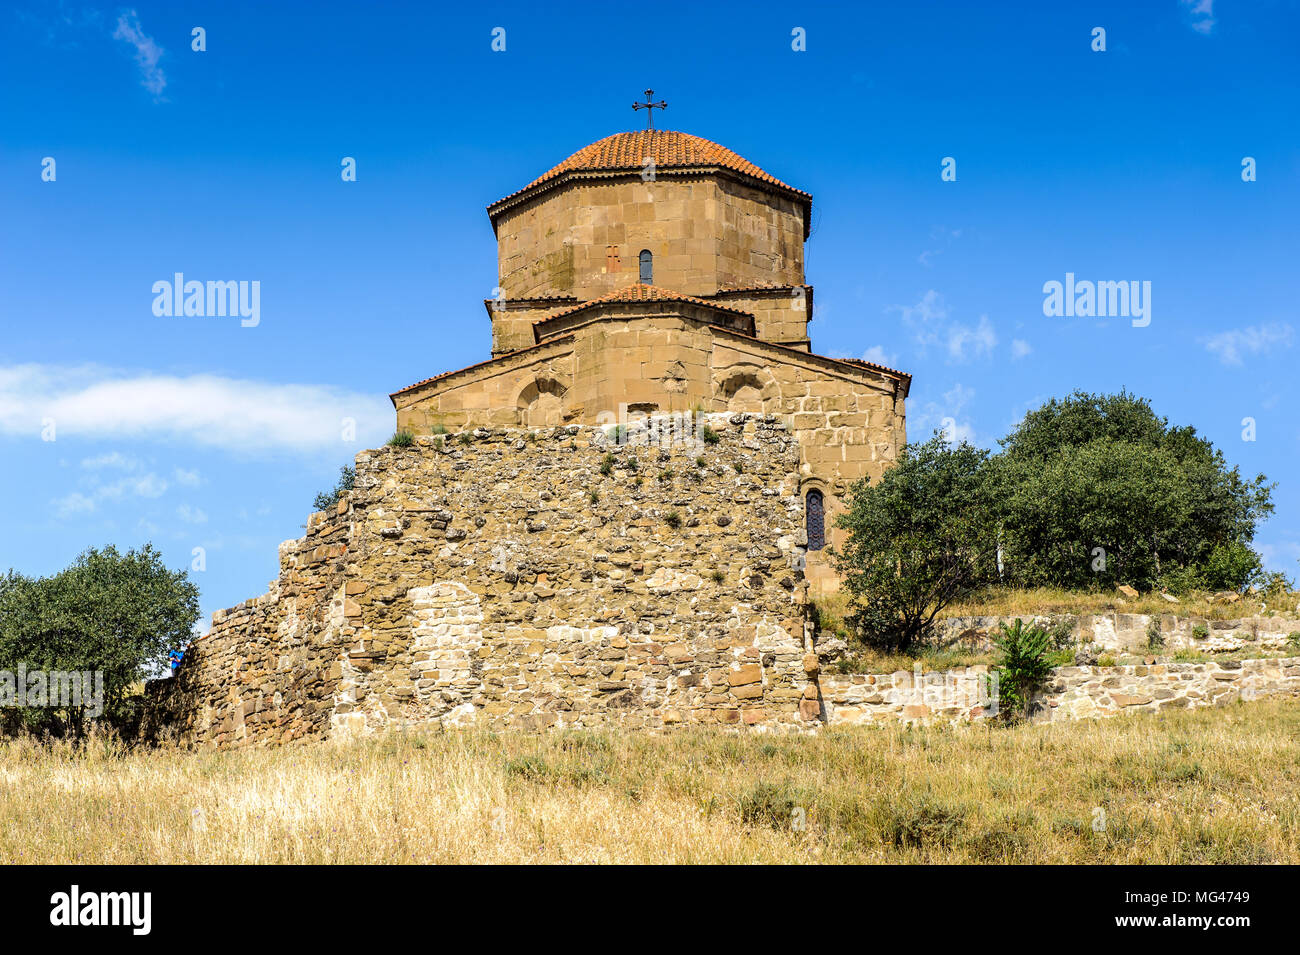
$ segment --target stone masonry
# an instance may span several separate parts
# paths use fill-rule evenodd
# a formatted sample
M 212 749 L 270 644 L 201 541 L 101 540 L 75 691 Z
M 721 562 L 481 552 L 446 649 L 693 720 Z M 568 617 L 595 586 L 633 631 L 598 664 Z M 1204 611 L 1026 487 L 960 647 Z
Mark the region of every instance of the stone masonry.
M 1117 666 L 1076 666 L 1056 668 L 1042 692 L 1033 700 L 1032 717 L 1037 721 L 1107 717 L 1126 713 L 1211 705 L 1220 706 L 1240 700 L 1300 695 L 1300 657 L 1215 662 Z M 970 722 L 994 716 L 988 694 L 988 668 L 978 665 L 947 674 L 917 674 L 911 673 L 822 675 L 819 682 L 824 718 L 831 725 L 908 722 Z
M 1079 615 L 1020 615 L 1025 623 L 1045 627 L 1063 624 L 1069 628 L 1071 642 L 1081 646 L 1089 646 L 1100 652 L 1146 652 L 1153 619 L 1158 626 L 1165 654 L 1180 650 L 1194 650 L 1206 653 L 1222 653 L 1249 650 L 1276 652 L 1288 648 L 1290 634 L 1300 631 L 1300 620 L 1292 616 L 1257 616 L 1226 620 L 1171 614 L 1151 615 L 1109 611 L 1100 613 Z M 938 621 L 940 642 L 944 644 L 960 644 L 972 649 L 991 649 L 993 636 L 1003 624 L 1013 624 L 1016 615 L 1004 616 L 952 617 Z
M 774 415 L 713 414 L 690 420 L 652 419 L 625 434 L 577 425 L 537 429 L 488 429 L 422 437 L 410 448 L 387 447 L 358 454 L 356 486 L 333 512 L 312 514 L 304 537 L 280 545 L 280 573 L 266 594 L 214 615 L 210 633 L 192 646 L 177 676 L 148 684 L 145 735 L 190 744 L 237 745 L 316 739 L 398 725 L 486 725 L 532 729 L 614 725 L 655 731 L 683 723 L 773 729 L 897 721 L 941 722 L 984 719 L 989 715 L 987 667 L 973 667 L 947 674 L 822 674 L 808 614 L 797 441 Z M 1300 658 L 1058 669 L 1037 702 L 1040 718 L 1081 718 L 1300 692 Z
M 599 428 L 501 429 L 422 437 L 410 448 L 387 447 L 358 455 L 355 488 L 334 512 L 311 515 L 304 538 L 281 545 L 281 573 L 266 595 L 214 615 L 211 633 L 192 646 L 176 678 L 151 683 L 147 732 L 192 743 L 233 744 L 326 736 L 394 724 L 486 722 L 530 728 L 613 724 L 653 728 L 678 723 L 783 725 L 816 716 L 806 703 L 802 503 L 797 491 L 798 448 L 788 429 L 768 415 L 712 415 L 700 420 L 697 438 L 643 429 L 620 438 Z

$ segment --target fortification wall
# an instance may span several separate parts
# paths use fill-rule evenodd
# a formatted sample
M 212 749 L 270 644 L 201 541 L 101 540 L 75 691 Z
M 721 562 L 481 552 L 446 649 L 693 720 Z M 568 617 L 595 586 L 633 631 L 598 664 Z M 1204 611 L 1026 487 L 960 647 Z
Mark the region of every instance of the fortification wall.
M 1290 616 L 1256 616 L 1227 620 L 1172 614 L 1148 615 L 1111 611 L 1080 616 L 1018 614 L 1025 623 L 1048 627 L 1061 623 L 1068 624 L 1072 642 L 1104 651 L 1146 652 L 1153 621 L 1158 625 L 1163 645 L 1162 654 L 1178 650 L 1194 650 L 1211 653 L 1242 651 L 1278 651 L 1286 649 L 1290 633 L 1300 631 L 1300 620 Z M 938 621 L 939 636 L 942 643 L 959 642 L 976 649 L 989 649 L 1001 624 L 1013 624 L 1018 615 L 951 617 Z
M 1177 663 L 1131 666 L 1080 666 L 1055 668 L 1043 691 L 1034 697 L 1031 716 L 1038 721 L 1108 717 L 1123 713 L 1214 705 L 1277 696 L 1300 695 L 1300 657 L 1200 663 Z M 989 698 L 988 667 L 976 666 L 945 673 L 823 674 L 820 680 L 822 716 L 831 725 L 899 722 L 970 722 L 989 718 L 997 713 Z
M 424 436 L 411 448 L 387 447 L 357 455 L 355 488 L 333 514 L 312 515 L 304 539 L 281 545 L 281 574 L 266 595 L 214 615 L 212 633 L 193 645 L 177 676 L 151 685 L 148 731 L 190 743 L 235 744 L 280 741 L 378 728 L 388 723 L 479 722 L 528 727 L 618 724 L 651 728 L 678 723 L 791 725 L 818 714 L 808 706 L 802 561 L 805 541 L 797 443 L 772 415 L 708 415 L 715 442 L 639 429 L 621 446 L 600 429 L 576 426 Z

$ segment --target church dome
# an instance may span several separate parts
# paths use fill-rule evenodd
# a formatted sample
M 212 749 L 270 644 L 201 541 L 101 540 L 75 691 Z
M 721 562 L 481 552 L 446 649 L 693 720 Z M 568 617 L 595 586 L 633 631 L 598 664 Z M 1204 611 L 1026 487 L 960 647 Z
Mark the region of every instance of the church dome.
M 698 136 L 671 130 L 649 129 L 611 135 L 582 148 L 523 188 L 487 207 L 493 217 L 505 205 L 568 174 L 588 174 L 638 172 L 644 168 L 646 159 L 652 160 L 657 171 L 699 168 L 722 168 L 743 175 L 810 204 L 811 195 L 788 185 L 727 148 Z

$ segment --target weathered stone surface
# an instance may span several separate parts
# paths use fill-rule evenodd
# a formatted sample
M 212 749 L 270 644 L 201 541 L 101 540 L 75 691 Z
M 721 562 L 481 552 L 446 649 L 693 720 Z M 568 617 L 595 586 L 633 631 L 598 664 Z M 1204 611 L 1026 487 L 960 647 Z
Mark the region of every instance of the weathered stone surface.
M 477 429 L 468 437 L 360 453 L 348 506 L 310 517 L 305 538 L 280 545 L 281 570 L 269 593 L 214 615 L 211 633 L 195 642 L 176 678 L 151 683 L 146 733 L 217 745 L 284 741 L 402 724 L 486 722 L 527 727 L 615 724 L 651 728 L 683 722 L 792 726 L 807 718 L 799 701 L 806 686 L 803 588 L 737 586 L 782 559 L 800 556 L 803 508 L 798 489 L 799 450 L 782 424 L 763 415 L 709 415 L 718 440 L 701 448 L 683 439 L 617 448 L 616 457 L 653 460 L 673 477 L 638 482 L 629 468 L 601 473 L 609 445 L 605 432 L 595 428 Z M 671 510 L 709 520 L 669 527 L 660 516 Z M 710 518 L 720 508 L 731 518 L 723 527 Z M 431 533 L 437 523 L 461 531 L 456 535 Z
M 1152 694 L 1140 694 L 1132 695 L 1119 692 L 1111 692 L 1109 696 L 1116 706 L 1121 707 L 1143 705 L 1151 703 L 1153 699 Z
M 1126 711 L 1221 705 L 1226 701 L 1300 695 L 1300 657 L 1251 659 L 1221 663 L 1185 663 L 1112 667 L 1078 666 L 1056 668 L 1032 704 L 1039 720 L 1095 718 L 1113 716 Z M 914 674 L 874 675 L 821 675 L 819 689 L 827 703 L 827 719 L 830 724 L 912 721 L 931 722 L 963 722 L 995 716 L 997 712 L 987 679 L 972 667 L 942 675 L 927 673 L 919 684 Z

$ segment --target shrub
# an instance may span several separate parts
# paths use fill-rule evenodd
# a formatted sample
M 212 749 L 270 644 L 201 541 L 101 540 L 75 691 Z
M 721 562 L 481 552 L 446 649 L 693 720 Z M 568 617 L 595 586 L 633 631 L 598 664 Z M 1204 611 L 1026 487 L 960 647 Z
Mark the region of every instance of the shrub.
M 721 439 L 719 434 L 715 431 L 709 425 L 705 425 L 701 432 L 702 440 L 708 445 L 715 445 L 719 443 Z
M 696 468 L 706 468 L 706 462 L 703 457 L 698 457 L 695 462 Z
M 663 515 L 663 522 L 668 526 L 675 529 L 681 527 L 682 519 L 678 511 L 674 510 L 670 510 Z
M 1300 631 L 1296 631 L 1288 634 L 1286 643 L 1291 650 L 1300 650 Z
M 1206 640 L 1209 636 L 1209 631 L 1208 627 L 1202 624 L 1197 624 L 1192 629 L 1192 635 L 1195 640 Z
M 1192 567 L 1175 567 L 1161 573 L 1158 582 L 1160 589 L 1171 594 L 1182 596 L 1201 587 L 1203 582 L 1199 570 Z
M 743 465 L 739 462 L 733 462 L 733 468 L 737 474 L 743 473 Z
M 1153 652 L 1157 652 L 1163 649 L 1165 645 L 1165 640 L 1161 625 L 1159 615 L 1152 615 L 1147 627 L 1146 635 L 1147 637 L 1147 649 Z
M 738 798 L 739 815 L 744 824 L 770 827 L 778 831 L 790 831 L 798 819 L 796 809 L 806 809 L 788 783 L 778 785 L 760 781 Z
M 914 849 L 923 850 L 949 847 L 956 843 L 964 831 L 969 810 L 965 805 L 942 802 L 929 794 L 910 792 L 900 798 L 877 803 L 874 808 L 875 826 L 885 843 L 900 849 Z
M 414 436 L 412 432 L 404 430 L 397 430 L 387 442 L 389 446 L 401 448 L 407 448 L 414 444 Z
M 432 426 L 430 433 L 434 435 L 444 435 L 448 433 L 448 430 L 444 424 L 439 423 Z
M 335 486 L 331 491 L 318 493 L 313 502 L 314 511 L 325 511 L 332 510 L 342 498 L 345 493 L 353 489 L 356 475 L 354 466 L 342 466 L 340 470 L 340 476 Z
M 1050 644 L 1050 635 L 1041 627 L 1024 627 L 1021 619 L 1017 618 L 1013 625 L 1002 624 L 999 633 L 994 636 L 994 644 L 1000 655 L 998 667 L 999 712 L 1008 719 L 1024 715 L 1034 692 L 1044 683 L 1051 670 L 1051 663 L 1046 659 Z
M 472 437 L 469 431 L 462 431 L 458 436 L 458 443 L 462 446 L 467 446 L 471 444 Z
M 1271 572 L 1263 575 L 1260 580 L 1259 588 L 1265 600 L 1271 603 L 1286 600 L 1294 589 L 1294 583 L 1282 572 Z
M 670 482 L 673 476 L 673 471 L 669 467 L 664 469 L 660 470 L 657 476 L 659 481 L 664 482 Z
M 600 473 L 605 476 L 609 476 L 613 471 L 615 460 L 615 456 L 611 453 L 607 452 L 602 459 L 600 467 Z
M 597 505 L 600 499 L 598 492 L 594 489 L 589 491 L 588 497 L 590 505 Z
M 1074 645 L 1073 633 L 1078 619 L 1070 614 L 1054 621 L 1048 629 L 1051 645 L 1056 651 L 1064 651 L 1072 649 Z
M 1262 562 L 1258 554 L 1247 545 L 1239 542 L 1216 545 L 1205 562 L 1202 575 L 1204 585 L 1211 590 L 1242 592 L 1263 577 Z
M 725 579 L 725 575 L 721 570 L 715 569 L 711 571 L 710 576 L 714 583 L 721 584 Z M 1293 636 L 1300 636 L 1300 634 L 1293 634 Z

